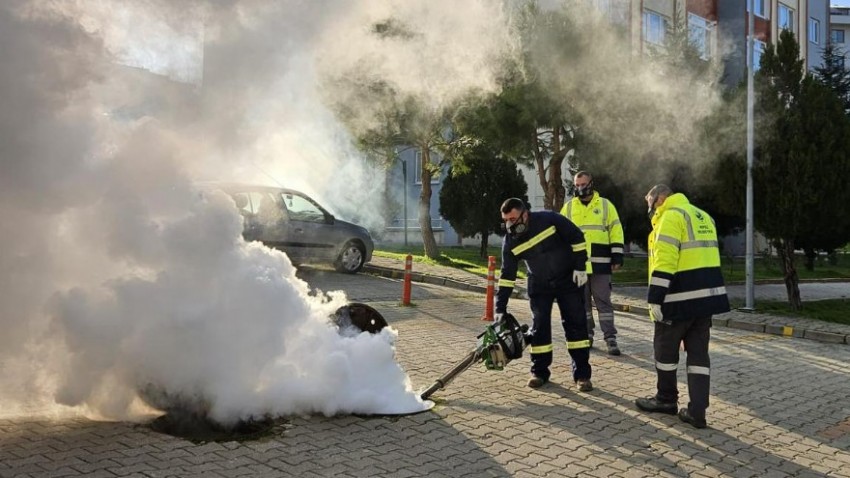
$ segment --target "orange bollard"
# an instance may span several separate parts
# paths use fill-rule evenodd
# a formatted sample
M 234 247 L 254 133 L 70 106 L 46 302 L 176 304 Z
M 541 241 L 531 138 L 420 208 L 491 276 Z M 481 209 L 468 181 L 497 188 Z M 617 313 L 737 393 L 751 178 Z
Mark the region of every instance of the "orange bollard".
M 411 282 L 412 260 L 412 255 L 408 254 L 405 260 L 405 268 L 403 284 L 403 290 L 402 305 L 406 306 L 410 306 L 411 294 Z
M 486 298 L 485 313 L 481 320 L 488 321 L 494 321 L 494 301 L 495 279 L 495 256 L 488 256 L 488 263 L 487 284 L 486 293 Z

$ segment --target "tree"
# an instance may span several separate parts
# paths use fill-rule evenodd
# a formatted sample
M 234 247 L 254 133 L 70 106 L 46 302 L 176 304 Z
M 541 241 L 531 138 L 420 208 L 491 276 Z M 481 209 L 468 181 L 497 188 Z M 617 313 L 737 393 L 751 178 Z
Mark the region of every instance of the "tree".
M 826 208 L 830 204 L 842 205 L 850 201 L 846 179 L 850 173 L 847 157 L 850 133 L 841 101 L 813 77 L 804 73 L 803 62 L 799 57 L 799 47 L 792 32 L 782 31 L 777 46 L 769 45 L 762 58 L 761 68 L 756 76 L 757 98 L 757 114 L 763 118 L 756 130 L 757 160 L 753 169 L 755 193 L 755 226 L 773 242 L 782 264 L 789 303 L 794 310 L 802 309 L 794 252 L 800 241 L 820 242 L 831 236 L 847 235 L 847 215 L 840 207 Z
M 527 184 L 514 162 L 497 156 L 486 147 L 478 147 L 465 158 L 464 165 L 453 166 L 440 191 L 440 213 L 462 237 L 471 237 L 479 233 L 481 238 L 480 253 L 482 258 L 487 258 L 488 239 L 490 234 L 495 233 L 501 234 L 501 226 L 500 205 L 506 198 L 513 197 L 521 198 L 527 202 Z
M 339 118 L 355 138 L 360 149 L 373 159 L 388 167 L 395 163 L 400 149 L 412 147 L 420 150 L 422 159 L 420 174 L 422 186 L 419 201 L 419 221 L 425 256 L 434 259 L 440 256 L 432 228 L 430 202 L 432 194 L 431 179 L 436 174 L 440 174 L 443 164 L 433 153 L 444 151 L 448 146 L 449 117 L 454 106 L 450 104 L 438 104 L 401 92 L 392 85 L 378 78 L 368 69 L 368 65 L 363 65 L 361 70 L 347 71 L 343 77 L 327 80 L 335 92 L 348 92 L 330 102 L 331 106 Z M 414 35 L 394 20 L 374 25 L 374 35 L 403 42 L 411 39 Z
M 845 51 L 830 41 L 822 51 L 822 65 L 814 68 L 817 79 L 824 85 L 831 89 L 835 94 L 843 103 L 845 113 L 850 115 L 850 70 L 845 69 Z
M 504 66 L 505 74 L 501 79 L 500 92 L 465 108 L 454 119 L 455 132 L 461 144 L 488 143 L 504 156 L 524 165 L 534 167 L 538 181 L 544 193 L 544 208 L 558 211 L 564 203 L 565 193 L 562 171 L 569 152 L 580 145 L 580 117 L 569 104 L 568 96 L 559 92 L 556 84 L 557 68 L 551 67 L 570 63 L 569 56 L 580 52 L 576 25 L 564 11 L 543 10 L 532 0 L 520 7 L 516 27 L 522 51 L 519 61 L 510 62 Z

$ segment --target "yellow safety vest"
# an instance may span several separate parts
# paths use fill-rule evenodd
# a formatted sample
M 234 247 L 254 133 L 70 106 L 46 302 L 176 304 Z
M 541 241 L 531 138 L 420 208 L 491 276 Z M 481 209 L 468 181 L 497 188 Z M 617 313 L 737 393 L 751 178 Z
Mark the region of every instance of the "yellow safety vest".
M 705 212 L 690 204 L 686 196 L 678 192 L 668 197 L 652 217 L 653 229 L 649 239 L 649 281 L 648 300 L 649 304 L 661 304 L 664 317 L 673 320 L 708 316 L 730 310 L 728 299 L 720 267 L 720 260 L 716 230 L 713 219 Z
M 623 264 L 624 242 L 623 228 L 616 209 L 610 201 L 600 196 L 598 192 L 594 192 L 591 200 L 585 205 L 577 196 L 565 203 L 560 212 L 580 228 L 584 233 L 589 252 L 588 273 L 611 274 L 611 264 Z

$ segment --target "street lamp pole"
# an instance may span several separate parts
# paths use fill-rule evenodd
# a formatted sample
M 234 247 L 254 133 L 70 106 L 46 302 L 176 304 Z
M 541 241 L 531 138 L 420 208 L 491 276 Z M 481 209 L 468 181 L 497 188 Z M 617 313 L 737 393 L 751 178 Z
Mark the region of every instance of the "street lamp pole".
M 403 214 L 404 240 L 404 244 L 406 248 L 408 245 L 408 215 L 407 200 L 408 192 L 407 167 L 407 163 L 406 159 L 401 159 L 402 166 L 403 184 Z
M 754 0 L 748 0 L 747 74 L 747 144 L 746 148 L 747 160 L 746 209 L 746 246 L 745 269 L 746 280 L 745 297 L 745 308 L 750 311 L 754 310 L 754 209 L 753 176 L 752 172 L 754 159 L 754 35 Z

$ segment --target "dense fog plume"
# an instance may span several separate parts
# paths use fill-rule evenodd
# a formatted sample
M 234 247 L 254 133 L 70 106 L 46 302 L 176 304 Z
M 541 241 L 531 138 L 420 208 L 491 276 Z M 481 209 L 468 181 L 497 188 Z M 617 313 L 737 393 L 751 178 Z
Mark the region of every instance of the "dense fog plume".
M 241 240 L 241 219 L 227 196 L 198 192 L 197 180 L 235 180 L 280 183 L 313 193 L 334 209 L 369 212 L 380 194 L 380 170 L 356 167 L 360 161 L 347 135 L 317 98 L 318 71 L 328 76 L 331 53 L 346 48 L 350 61 L 358 53 L 399 86 L 416 51 L 383 50 L 360 36 L 378 18 L 416 19 L 425 32 L 439 25 L 443 44 L 467 39 L 475 57 L 495 58 L 461 26 L 471 16 L 479 34 L 501 21 L 498 10 L 485 22 L 491 2 L 472 2 L 460 8 L 450 2 L 240 1 L 174 2 L 159 0 L 116 2 L 11 0 L 0 5 L 0 98 L 0 199 L 2 254 L 0 261 L 0 396 L 3 413 L 15 413 L 22 405 L 60 403 L 110 417 L 127 417 L 134 410 L 136 390 L 151 385 L 210 402 L 212 416 L 223 422 L 264 414 L 410 411 L 422 406 L 407 377 L 393 359 L 394 332 L 340 336 L 327 317 L 347 300 L 340 294 L 311 296 L 284 254 Z M 454 91 L 494 86 L 483 66 L 458 62 L 440 74 L 429 69 L 450 67 L 436 55 L 413 77 L 427 81 L 402 87 L 448 101 Z
M 603 152 L 612 158 L 577 156 L 574 161 L 579 168 L 594 168 L 598 174 L 612 174 L 628 183 L 638 183 L 646 187 L 669 178 L 676 162 L 689 163 L 697 170 L 707 165 L 717 154 L 743 146 L 726 144 L 724 137 L 712 137 L 706 142 L 706 122 L 721 106 L 722 45 L 729 44 L 722 38 L 712 44 L 711 60 L 702 62 L 692 57 L 688 65 L 678 48 L 687 41 L 687 14 L 679 8 L 678 18 L 671 18 L 667 35 L 668 40 L 679 34 L 682 43 L 669 49 L 660 45 L 651 45 L 644 41 L 639 22 L 633 23 L 633 2 L 626 0 L 603 2 L 569 0 L 547 3 L 549 11 L 559 11 L 568 19 L 569 33 L 558 36 L 541 35 L 529 42 L 535 70 L 529 74 L 541 75 L 554 98 L 574 112 L 580 134 L 604 145 Z

